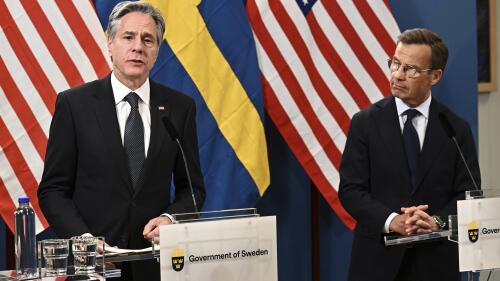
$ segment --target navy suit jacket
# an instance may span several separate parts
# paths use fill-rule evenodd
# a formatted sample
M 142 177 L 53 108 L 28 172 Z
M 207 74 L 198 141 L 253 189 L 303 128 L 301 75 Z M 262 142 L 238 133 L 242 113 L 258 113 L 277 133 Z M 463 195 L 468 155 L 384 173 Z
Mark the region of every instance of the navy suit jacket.
M 429 117 L 423 146 L 419 156 L 415 189 L 411 188 L 409 170 L 405 154 L 401 130 L 394 97 L 390 96 L 385 98 L 353 116 L 340 168 L 339 197 L 345 209 L 356 219 L 357 223 L 354 234 L 349 280 L 394 280 L 407 247 L 403 246 L 385 247 L 383 240 L 383 229 L 386 220 L 391 213 L 400 213 L 400 207 L 429 204 L 428 214 L 446 217 L 451 214 L 456 214 L 456 200 L 464 198 L 464 191 L 474 188 L 456 148 L 441 126 L 438 116 L 440 112 L 446 115 L 456 132 L 456 137 L 478 183 L 480 178 L 478 161 L 474 142 L 469 125 L 461 118 L 433 99 L 430 104 Z M 459 280 L 458 263 L 458 248 L 448 240 L 415 245 L 417 267 L 421 275 L 421 280 Z

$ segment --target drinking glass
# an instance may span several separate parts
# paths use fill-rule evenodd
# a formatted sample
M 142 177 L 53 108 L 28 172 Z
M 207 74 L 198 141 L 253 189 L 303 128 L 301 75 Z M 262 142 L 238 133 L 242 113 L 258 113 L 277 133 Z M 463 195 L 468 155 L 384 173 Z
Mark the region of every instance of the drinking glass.
M 42 246 L 43 257 L 45 261 L 46 276 L 66 275 L 67 270 L 68 259 L 69 249 L 69 241 L 65 239 L 48 239 L 41 242 Z
M 96 262 L 96 258 L 98 246 L 98 238 L 94 237 L 82 236 L 71 237 L 72 246 L 72 250 L 74 258 L 74 262 L 75 274 L 89 274 L 95 272 Z

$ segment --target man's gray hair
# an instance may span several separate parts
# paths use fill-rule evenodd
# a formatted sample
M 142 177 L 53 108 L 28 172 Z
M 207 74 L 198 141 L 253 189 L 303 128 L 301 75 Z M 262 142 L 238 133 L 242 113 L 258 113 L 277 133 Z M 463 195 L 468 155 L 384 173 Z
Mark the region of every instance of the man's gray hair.
M 165 31 L 165 22 L 159 10 L 150 4 L 149 3 L 128 1 L 123 1 L 125 2 L 121 2 L 114 7 L 109 17 L 107 29 L 108 37 L 112 40 L 115 38 L 119 23 L 122 17 L 129 13 L 134 12 L 139 12 L 151 16 L 155 23 L 156 28 L 157 38 L 158 45 L 160 45 L 163 39 L 163 35 Z

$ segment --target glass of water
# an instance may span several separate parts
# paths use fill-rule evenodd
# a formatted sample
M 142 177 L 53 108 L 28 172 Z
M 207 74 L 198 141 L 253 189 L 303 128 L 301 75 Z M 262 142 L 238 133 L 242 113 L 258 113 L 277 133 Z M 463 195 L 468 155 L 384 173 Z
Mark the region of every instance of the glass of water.
M 48 239 L 41 242 L 42 244 L 42 249 L 43 257 L 45 262 L 46 276 L 64 275 L 66 274 L 68 261 L 67 262 L 69 251 L 69 241 L 65 239 Z
M 75 274 L 90 274 L 95 272 L 96 262 L 96 258 L 98 246 L 98 238 L 94 237 L 83 236 L 71 237 L 72 247 L 72 251 L 74 258 L 74 262 Z

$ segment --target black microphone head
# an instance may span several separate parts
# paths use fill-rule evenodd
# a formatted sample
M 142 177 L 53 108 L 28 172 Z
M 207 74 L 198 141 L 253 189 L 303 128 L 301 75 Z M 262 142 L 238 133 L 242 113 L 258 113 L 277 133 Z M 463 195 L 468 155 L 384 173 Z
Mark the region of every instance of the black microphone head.
M 438 116 L 442 126 L 446 133 L 449 138 L 451 138 L 455 137 L 456 133 L 449 120 L 446 115 L 442 112 L 439 112 Z
M 173 140 L 178 139 L 180 139 L 179 135 L 176 130 L 172 123 L 170 121 L 165 115 L 162 119 L 163 123 L 165 127 L 165 128 L 170 136 Z

